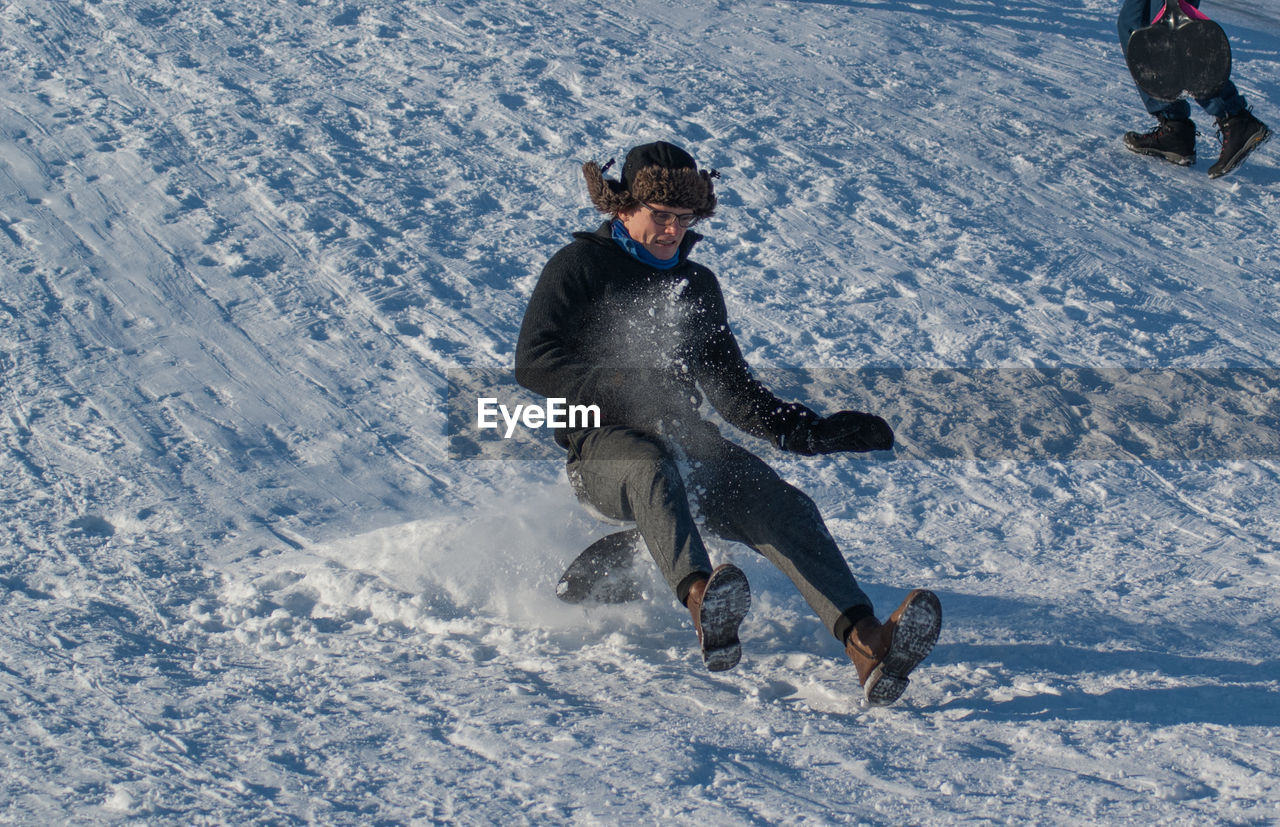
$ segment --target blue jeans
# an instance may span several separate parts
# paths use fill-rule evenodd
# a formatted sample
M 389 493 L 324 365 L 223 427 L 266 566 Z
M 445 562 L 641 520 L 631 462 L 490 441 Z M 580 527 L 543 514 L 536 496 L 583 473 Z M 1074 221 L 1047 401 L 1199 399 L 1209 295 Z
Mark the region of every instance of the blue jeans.
M 1135 30 L 1149 26 L 1164 4 L 1164 0 L 1123 0 L 1117 22 L 1118 36 L 1123 49 L 1127 54 L 1127 47 L 1130 37 Z M 1210 115 L 1216 118 L 1230 117 L 1247 109 L 1246 101 L 1229 79 L 1224 86 L 1211 98 L 1196 99 L 1196 103 Z M 1190 118 L 1190 106 L 1186 100 L 1167 101 L 1156 99 L 1139 89 L 1139 94 L 1147 111 L 1156 117 L 1183 120 Z M 1198 8 L 1201 0 L 1187 0 L 1188 4 Z

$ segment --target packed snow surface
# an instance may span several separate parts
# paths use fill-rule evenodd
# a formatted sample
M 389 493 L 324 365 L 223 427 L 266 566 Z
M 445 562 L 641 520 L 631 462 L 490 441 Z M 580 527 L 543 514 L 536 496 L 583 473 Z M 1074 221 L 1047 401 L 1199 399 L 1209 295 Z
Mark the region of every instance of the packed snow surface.
M 1280 152 L 1272 142 L 1219 182 L 1204 174 L 1218 150 L 1212 120 L 1197 111 L 1201 162 L 1184 169 L 1126 152 L 1120 134 L 1147 125 L 1116 43 L 1112 0 L 574 2 L 330 0 L 0 0 L 0 819 L 13 823 L 697 823 L 1272 823 L 1280 819 L 1280 452 L 1274 450 L 1280 383 Z M 509 370 L 522 312 L 543 262 L 575 232 L 596 226 L 578 167 L 656 138 L 679 142 L 720 173 L 720 208 L 695 256 L 721 275 L 735 331 L 757 372 L 789 399 L 883 412 L 899 430 L 896 454 L 799 459 L 741 437 L 819 502 L 857 577 L 885 613 L 913 586 L 935 589 L 945 608 L 944 636 L 897 706 L 866 708 L 851 666 L 787 581 L 745 547 L 713 543 L 713 557 L 738 562 L 753 582 L 741 666 L 721 675 L 703 670 L 686 614 L 646 567 L 647 601 L 609 608 L 559 604 L 554 581 L 580 548 L 609 530 L 576 505 L 554 453 L 481 460 L 449 448 L 448 375 Z M 992 415 L 969 378 L 1057 368 L 1145 372 L 1143 405 L 1102 414 L 1064 394 L 1048 441 L 1032 408 Z M 1280 127 L 1280 0 L 1204 0 L 1232 38 L 1236 81 L 1261 119 Z M 874 369 L 958 377 L 961 384 L 915 405 L 890 382 L 837 382 Z M 1161 431 L 1177 420 L 1215 432 L 1212 451 L 1158 452 Z M 926 433 L 964 435 L 956 451 L 925 450 Z M 1109 448 L 1076 456 L 1063 441 Z

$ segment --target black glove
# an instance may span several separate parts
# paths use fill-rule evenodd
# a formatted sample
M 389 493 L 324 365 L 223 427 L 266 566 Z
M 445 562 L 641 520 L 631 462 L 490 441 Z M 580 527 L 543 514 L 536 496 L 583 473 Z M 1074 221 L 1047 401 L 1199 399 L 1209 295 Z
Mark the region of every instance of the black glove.
M 862 452 L 892 449 L 894 442 L 894 434 L 887 422 L 881 417 L 857 411 L 841 411 L 827 417 L 801 418 L 781 441 L 779 447 L 805 455 L 825 454 L 845 451 Z

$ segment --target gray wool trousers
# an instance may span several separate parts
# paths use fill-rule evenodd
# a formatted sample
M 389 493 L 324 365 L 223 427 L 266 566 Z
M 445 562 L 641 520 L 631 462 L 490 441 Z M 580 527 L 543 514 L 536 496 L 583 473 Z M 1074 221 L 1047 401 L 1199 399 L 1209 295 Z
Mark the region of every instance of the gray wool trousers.
M 709 429 L 675 445 L 649 431 L 623 426 L 609 426 L 569 433 L 569 477 L 580 500 L 609 520 L 635 523 L 659 569 L 682 604 L 693 581 L 712 572 L 712 566 L 695 517 L 695 507 L 704 527 L 717 537 L 744 544 L 763 555 L 788 576 L 828 630 L 840 641 L 860 618 L 873 615 L 872 603 L 858 584 L 811 498 L 784 480 L 760 458 Z

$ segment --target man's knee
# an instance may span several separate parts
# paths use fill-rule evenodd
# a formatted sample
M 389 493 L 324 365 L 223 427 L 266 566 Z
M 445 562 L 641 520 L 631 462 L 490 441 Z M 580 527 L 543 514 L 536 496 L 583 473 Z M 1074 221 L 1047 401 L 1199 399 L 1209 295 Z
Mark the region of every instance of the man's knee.
M 635 519 L 635 513 L 654 506 L 663 507 L 686 497 L 681 472 L 668 446 L 660 439 L 643 431 L 620 428 L 600 431 L 578 445 L 578 461 L 571 463 L 570 478 L 580 499 L 603 500 L 618 503 L 610 509 L 617 510 L 627 520 Z
M 652 445 L 645 449 L 638 450 L 628 460 L 624 480 L 629 497 L 634 505 L 638 497 L 650 502 L 669 501 L 686 497 L 683 479 L 676 461 L 667 451 L 656 445 Z

